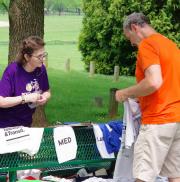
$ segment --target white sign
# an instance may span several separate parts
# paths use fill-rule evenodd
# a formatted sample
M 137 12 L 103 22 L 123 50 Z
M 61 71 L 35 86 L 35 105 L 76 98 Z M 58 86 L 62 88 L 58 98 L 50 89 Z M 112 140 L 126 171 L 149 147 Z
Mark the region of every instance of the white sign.
M 102 131 L 99 126 L 98 124 L 93 124 L 93 129 L 96 140 L 96 144 L 99 152 L 102 158 L 112 158 L 116 157 L 114 155 L 114 153 L 109 154 L 107 151 L 105 144 L 103 135 Z
M 54 142 L 57 156 L 59 164 L 76 158 L 77 148 L 77 144 L 75 134 L 73 128 L 69 126 L 59 126 L 61 127 L 54 128 Z
M 13 143 L 17 143 L 21 142 L 25 140 L 29 140 L 30 136 L 27 128 L 20 126 L 21 127 L 17 126 L 19 127 L 14 127 L 4 128 L 3 131 L 4 129 L 4 134 L 5 140 L 8 145 Z
M 17 126 L 19 127 L 10 127 L 2 129 L 0 129 L 0 147 L 1 145 L 0 152 L 1 154 L 5 153 L 9 153 L 17 151 L 21 151 L 25 149 L 28 145 L 30 138 L 29 132 L 29 128 L 21 126 Z
M 18 127 L 11 127 L 0 129 L 0 144 L 1 148 L 0 149 L 0 154 L 7 153 L 17 152 L 19 151 L 24 152 L 32 156 L 38 152 L 41 143 L 41 139 L 43 135 L 44 128 L 31 128 L 20 126 L 16 126 Z

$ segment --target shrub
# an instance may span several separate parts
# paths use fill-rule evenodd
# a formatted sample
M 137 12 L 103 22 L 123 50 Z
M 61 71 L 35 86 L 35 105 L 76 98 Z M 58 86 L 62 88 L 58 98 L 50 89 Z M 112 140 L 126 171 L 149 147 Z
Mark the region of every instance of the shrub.
M 123 34 L 122 26 L 123 22 L 123 18 L 127 15 L 133 12 L 142 12 L 148 16 L 151 20 L 152 24 L 157 31 L 163 34 L 176 42 L 180 48 L 180 35 L 179 31 L 180 27 L 180 20 L 177 13 L 180 13 L 180 1 L 172 0 L 105 0 L 83 0 L 83 10 L 85 14 L 83 20 L 83 27 L 79 37 L 79 48 L 82 54 L 82 60 L 85 64 L 85 68 L 88 70 L 90 61 L 96 61 L 96 72 L 104 74 L 112 74 L 114 69 L 114 65 L 119 65 L 121 74 L 130 75 L 134 75 L 136 56 L 136 49 L 134 49 L 126 39 Z

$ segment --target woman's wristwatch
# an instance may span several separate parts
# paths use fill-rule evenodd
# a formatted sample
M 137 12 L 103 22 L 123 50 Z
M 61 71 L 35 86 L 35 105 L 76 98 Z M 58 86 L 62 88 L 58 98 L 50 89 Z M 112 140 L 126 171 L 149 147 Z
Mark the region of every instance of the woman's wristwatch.
M 21 96 L 22 100 L 21 99 L 21 104 L 25 104 L 26 103 L 25 100 L 25 96 L 22 92 Z

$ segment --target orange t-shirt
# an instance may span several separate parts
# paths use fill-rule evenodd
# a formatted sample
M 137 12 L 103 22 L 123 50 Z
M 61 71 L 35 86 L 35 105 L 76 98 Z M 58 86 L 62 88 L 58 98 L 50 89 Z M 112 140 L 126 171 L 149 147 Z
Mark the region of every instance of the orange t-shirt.
M 159 124 L 175 122 L 180 122 L 180 51 L 177 46 L 177 45 L 167 38 L 160 34 L 154 34 L 144 39 L 140 44 L 138 48 L 138 52 L 136 66 L 136 78 L 139 83 L 145 76 L 144 71 L 150 66 L 154 64 L 159 64 L 161 67 L 163 82 L 162 86 L 155 92 L 147 96 L 144 96 L 139 98 L 142 115 L 142 124 Z

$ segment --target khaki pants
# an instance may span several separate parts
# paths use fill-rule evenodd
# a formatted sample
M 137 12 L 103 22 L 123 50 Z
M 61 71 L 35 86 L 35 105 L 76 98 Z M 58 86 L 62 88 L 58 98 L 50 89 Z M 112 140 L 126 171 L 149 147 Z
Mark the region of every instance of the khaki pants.
M 135 178 L 144 181 L 148 182 L 152 182 L 155 180 L 156 176 L 160 175 L 165 176 L 171 178 L 175 178 L 180 177 L 180 122 L 174 123 L 155 125 L 142 125 L 140 131 L 138 138 L 135 144 L 134 154 L 133 169 L 133 174 Z

